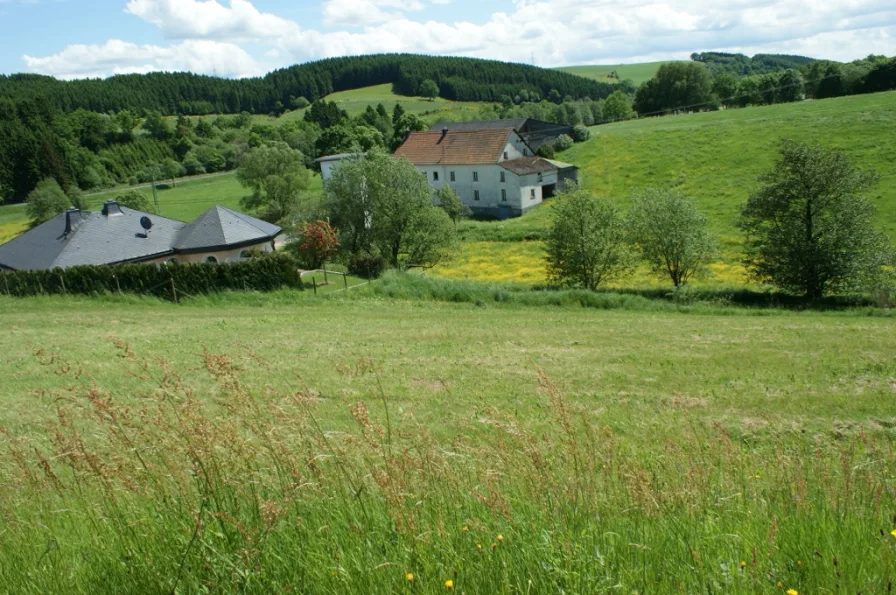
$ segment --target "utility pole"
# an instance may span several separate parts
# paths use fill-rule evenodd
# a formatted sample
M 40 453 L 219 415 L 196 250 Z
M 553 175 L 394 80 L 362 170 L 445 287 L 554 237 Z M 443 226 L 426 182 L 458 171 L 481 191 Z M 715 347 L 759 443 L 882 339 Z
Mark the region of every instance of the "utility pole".
M 152 188 L 155 207 L 156 214 L 160 213 L 160 209 L 156 185 L 156 179 L 158 171 L 156 166 L 151 166 L 152 180 Z

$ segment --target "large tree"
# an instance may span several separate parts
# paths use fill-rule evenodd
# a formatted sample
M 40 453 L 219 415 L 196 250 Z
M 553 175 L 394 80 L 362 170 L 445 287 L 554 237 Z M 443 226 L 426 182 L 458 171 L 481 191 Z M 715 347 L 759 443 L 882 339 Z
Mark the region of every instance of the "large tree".
M 668 276 L 676 288 L 684 285 L 694 276 L 702 271 L 716 250 L 716 241 L 708 232 L 706 218 L 696 208 L 690 199 L 677 191 L 666 189 L 647 189 L 634 195 L 627 222 L 631 240 L 638 248 L 655 273 L 664 277 Z
M 36 187 L 28 194 L 26 201 L 26 212 L 29 218 L 31 228 L 36 227 L 70 208 L 72 203 L 67 195 L 53 178 L 46 178 L 38 183 Z
M 601 107 L 601 113 L 604 120 L 624 120 L 632 117 L 633 113 L 631 102 L 631 98 L 624 92 L 617 90 L 605 99 Z
M 280 141 L 252 149 L 244 156 L 241 166 L 237 171 L 237 179 L 243 185 L 253 190 L 252 194 L 242 200 L 243 206 L 260 214 L 263 219 L 272 222 L 282 222 L 297 211 L 301 206 L 303 192 L 308 188 L 310 173 L 305 167 L 303 154 Z
M 741 213 L 740 225 L 747 235 L 745 264 L 757 280 L 771 283 L 784 290 L 815 299 L 831 293 L 861 289 L 892 260 L 893 254 L 886 237 L 875 225 L 873 204 L 859 195 L 877 181 L 876 173 L 856 169 L 841 152 L 787 140 L 781 143 L 779 158 L 772 170 L 760 177 L 761 187 L 751 194 Z
M 433 266 L 453 248 L 455 239 L 454 228 L 447 214 L 432 203 L 432 190 L 424 176 L 408 161 L 395 158 L 381 150 L 373 150 L 361 158 L 344 161 L 326 185 L 332 223 L 340 230 L 342 249 L 350 254 L 366 254 L 380 256 L 391 266 Z
M 553 220 L 547 236 L 546 247 L 547 268 L 549 280 L 555 285 L 569 287 L 582 287 L 593 291 L 602 283 L 620 275 L 629 269 L 632 261 L 625 243 L 625 225 L 615 206 L 609 201 L 596 197 L 587 191 L 576 189 L 571 192 L 562 194 L 553 210 Z
M 712 83 L 708 69 L 700 62 L 671 62 L 661 65 L 654 77 L 641 85 L 636 94 L 634 108 L 641 115 L 653 113 L 689 109 L 699 109 L 712 100 Z
M 440 90 L 438 85 L 431 79 L 426 79 L 420 84 L 419 91 L 420 96 L 427 98 L 432 101 L 439 96 Z
M 456 227 L 458 222 L 469 217 L 472 213 L 468 206 L 464 204 L 454 189 L 446 183 L 436 191 L 434 195 L 435 201 L 440 208 L 445 211 Z

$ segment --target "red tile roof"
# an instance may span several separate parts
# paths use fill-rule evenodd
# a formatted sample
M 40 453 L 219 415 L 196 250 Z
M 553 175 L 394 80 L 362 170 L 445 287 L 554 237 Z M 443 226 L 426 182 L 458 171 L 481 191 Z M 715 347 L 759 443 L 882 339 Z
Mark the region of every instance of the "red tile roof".
M 418 165 L 440 164 L 445 165 L 459 165 L 497 163 L 511 134 L 517 134 L 510 128 L 499 129 L 464 131 L 433 132 L 412 132 L 395 153 L 395 157 L 405 157 L 412 163 Z

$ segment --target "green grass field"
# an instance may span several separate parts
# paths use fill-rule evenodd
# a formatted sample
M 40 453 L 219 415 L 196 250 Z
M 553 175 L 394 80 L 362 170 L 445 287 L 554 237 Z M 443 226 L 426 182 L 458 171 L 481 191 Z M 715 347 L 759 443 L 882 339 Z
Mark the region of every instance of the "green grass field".
M 890 131 L 896 128 L 896 92 L 647 119 L 591 127 L 592 139 L 556 156 L 560 159 L 577 165 L 583 186 L 627 208 L 632 192 L 640 188 L 672 186 L 693 197 L 701 210 L 707 215 L 711 230 L 720 236 L 721 255 L 711 267 L 715 275 L 701 281 L 707 285 L 732 286 L 744 283 L 743 270 L 738 266 L 742 256 L 742 236 L 735 226 L 739 211 L 752 189 L 758 186 L 758 176 L 772 167 L 777 155 L 777 144 L 781 139 L 792 138 L 844 151 L 858 167 L 875 169 L 881 180 L 867 195 L 876 206 L 881 227 L 896 242 L 896 137 Z M 494 280 L 531 281 L 541 255 L 537 241 L 542 238 L 549 222 L 551 207 L 549 203 L 520 218 L 501 222 L 466 222 L 460 227 L 462 239 L 476 245 L 462 245 L 460 258 L 435 272 L 448 277 L 482 279 L 481 270 L 491 270 Z M 638 286 L 665 283 L 640 273 L 627 282 Z M 512 249 L 487 243 L 531 241 Z M 515 252 L 515 259 L 505 259 L 501 254 Z
M 592 65 L 570 66 L 555 68 L 558 70 L 580 76 L 604 82 L 614 83 L 620 80 L 631 80 L 638 85 L 648 80 L 654 76 L 659 67 L 668 62 L 650 62 L 646 63 L 607 65 Z M 618 79 L 609 75 L 614 72 L 618 75 Z
M 572 307 L 432 302 L 384 297 L 408 285 L 394 275 L 372 286 L 330 296 L 288 293 L 207 296 L 178 306 L 137 297 L 0 299 L 5 376 L 0 391 L 0 580 L 7 591 L 21 593 L 197 592 L 441 593 L 448 580 L 459 593 L 784 593 L 880 593 L 896 576 L 893 495 L 896 488 L 895 321 L 858 312 L 755 312 L 733 308 L 595 310 Z

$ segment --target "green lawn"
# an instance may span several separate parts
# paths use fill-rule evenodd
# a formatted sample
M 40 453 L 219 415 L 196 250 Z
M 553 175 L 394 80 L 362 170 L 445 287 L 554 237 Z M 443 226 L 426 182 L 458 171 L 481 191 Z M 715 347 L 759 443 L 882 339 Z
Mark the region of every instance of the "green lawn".
M 4 380 L 0 389 L 0 580 L 11 593 L 197 592 L 441 593 L 449 579 L 459 593 L 770 593 L 877 592 L 896 576 L 896 540 L 893 523 L 896 319 L 846 313 L 719 310 L 719 314 L 446 303 L 386 299 L 373 286 L 327 297 L 288 292 L 204 297 L 178 305 L 131 297 L 0 299 Z
M 607 65 L 592 65 L 570 66 L 555 68 L 557 70 L 600 81 L 612 83 L 628 79 L 638 85 L 653 77 L 660 66 L 668 62 L 649 62 L 647 63 Z M 618 73 L 618 79 L 608 76 L 614 72 Z

